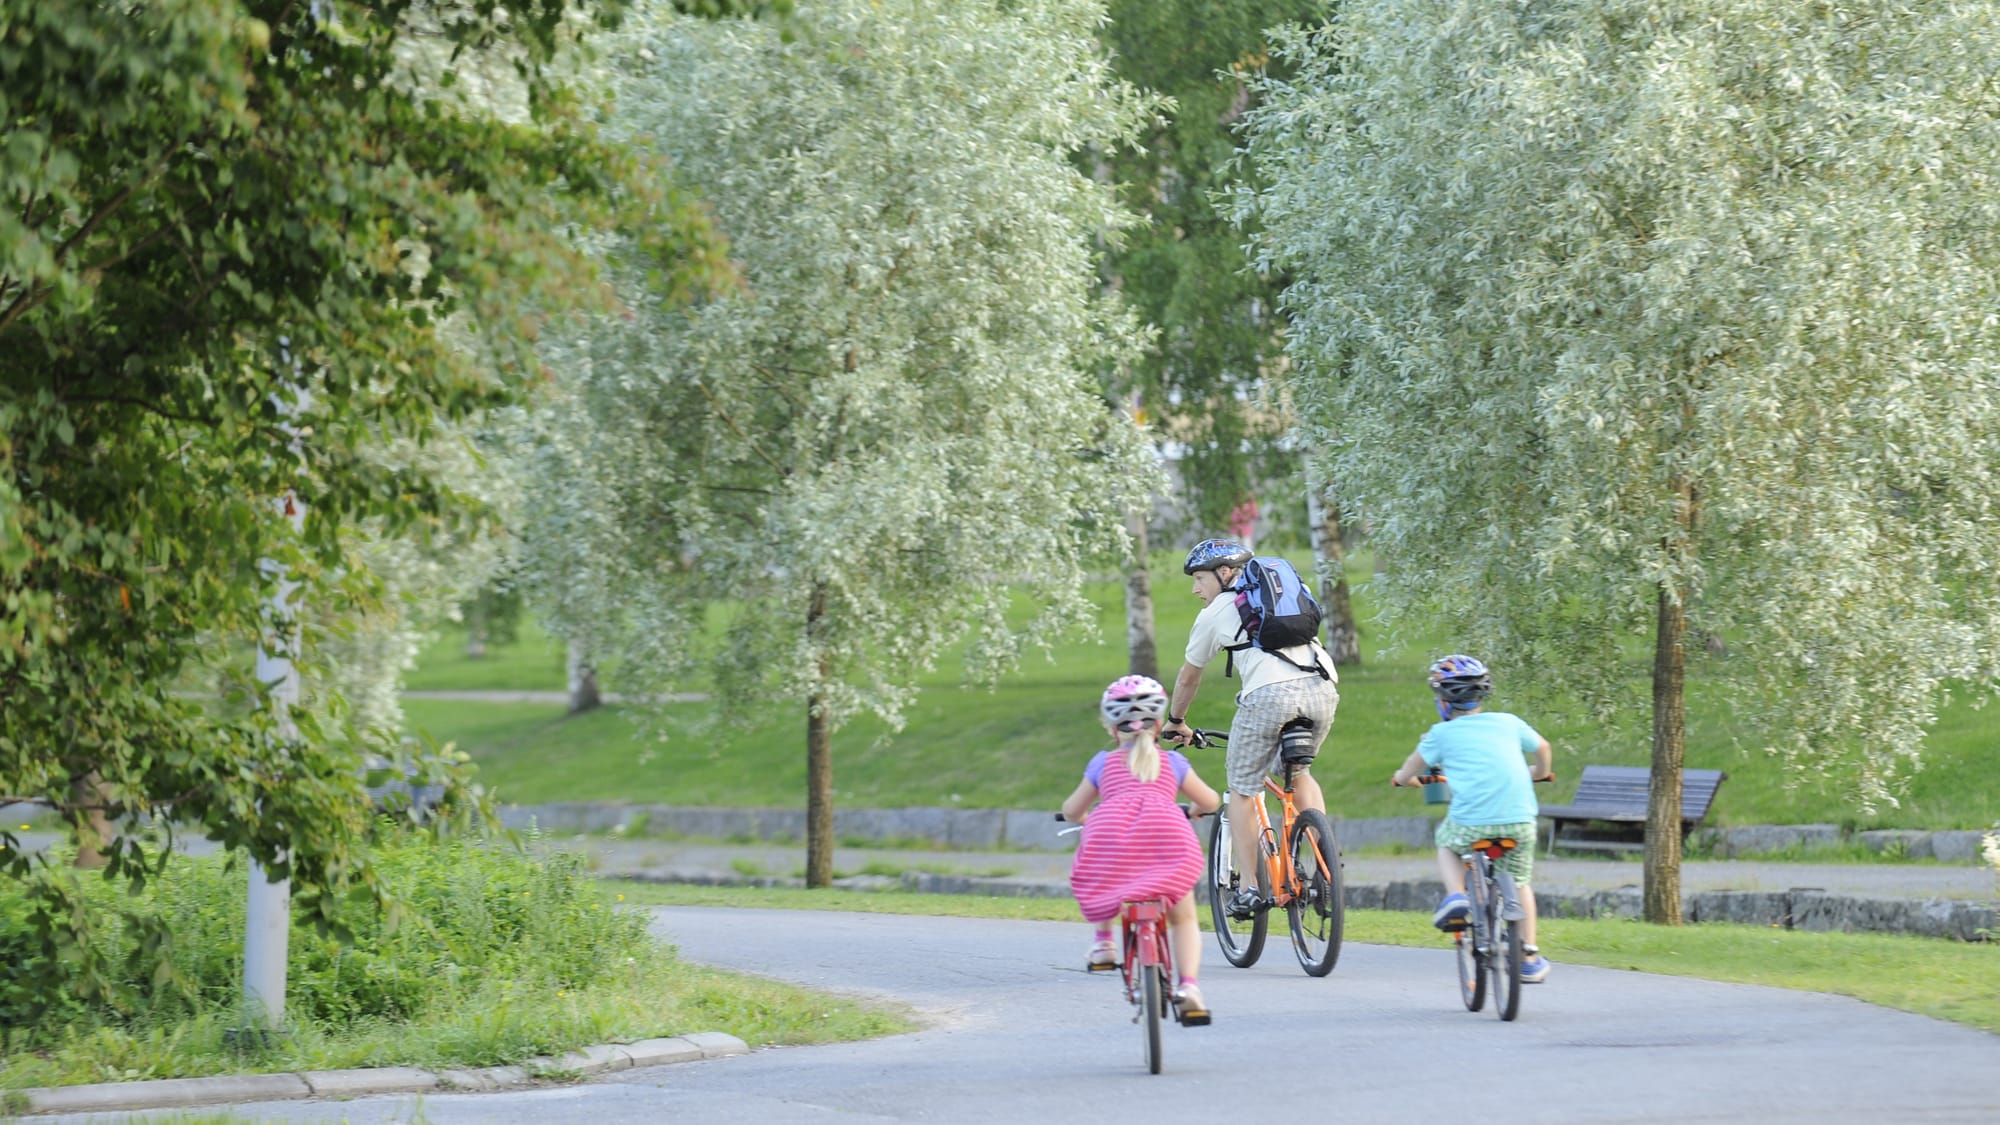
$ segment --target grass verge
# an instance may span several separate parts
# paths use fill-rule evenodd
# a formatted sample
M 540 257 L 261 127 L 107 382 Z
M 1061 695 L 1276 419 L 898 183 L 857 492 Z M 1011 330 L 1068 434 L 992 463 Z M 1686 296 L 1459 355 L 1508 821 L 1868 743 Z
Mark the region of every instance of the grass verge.
M 2000 1033 L 2000 996 L 1991 985 L 2000 975 L 2000 942 L 1966 943 L 1899 935 L 1800 932 L 1720 923 L 1661 928 L 1630 920 L 1544 919 L 1540 924 L 1540 948 L 1555 962 L 1828 993 Z M 809 909 L 1078 922 L 1074 903 L 1062 898 L 1025 899 L 885 892 L 709 887 L 616 882 L 629 904 Z M 1346 916 L 1346 941 L 1442 949 L 1443 939 L 1419 913 L 1350 910 Z

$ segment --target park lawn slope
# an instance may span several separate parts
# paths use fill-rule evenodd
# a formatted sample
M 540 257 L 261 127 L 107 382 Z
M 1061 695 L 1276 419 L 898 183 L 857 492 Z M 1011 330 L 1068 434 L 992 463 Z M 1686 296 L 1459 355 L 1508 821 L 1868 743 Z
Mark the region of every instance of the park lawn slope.
M 619 704 L 570 717 L 562 705 L 407 699 L 404 704 L 410 728 L 469 752 L 483 782 L 512 804 L 589 801 L 719 807 L 803 807 L 805 790 L 804 712 L 725 716 L 710 702 L 673 703 L 657 711 Z M 1085 642 L 1032 654 L 993 687 L 960 687 L 952 660 L 926 676 L 899 732 L 864 716 L 834 734 L 834 797 L 839 807 L 1054 807 L 1073 787 L 1087 757 L 1104 744 L 1094 705 L 1103 685 L 1126 671 L 1123 645 Z M 2000 742 L 1992 712 L 1978 708 L 1970 690 L 1954 691 L 1926 745 L 1927 768 L 1914 779 L 1901 805 L 1862 813 L 1839 778 L 1793 776 L 1730 726 L 1726 707 L 1705 702 L 1697 684 L 1692 692 L 1687 767 L 1726 771 L 1709 824 L 1830 823 L 1855 828 L 1973 829 L 2000 822 L 2000 790 L 1986 782 L 2000 766 Z M 1363 664 L 1340 671 L 1341 701 L 1335 725 L 1315 769 L 1335 813 L 1352 818 L 1419 815 L 1423 807 L 1409 792 L 1390 790 L 1385 781 L 1434 718 L 1423 674 L 1431 654 L 1451 648 L 1449 634 L 1399 638 L 1394 650 L 1383 649 L 1384 630 L 1369 624 L 1362 633 Z M 424 651 L 410 687 L 561 690 L 561 648 L 529 626 L 518 641 L 477 662 L 464 657 L 462 635 L 448 634 Z M 1610 733 L 1580 718 L 1542 714 L 1509 700 L 1503 660 L 1495 707 L 1517 706 L 1554 744 L 1559 781 L 1539 794 L 1545 804 L 1567 801 L 1585 764 L 1646 765 L 1650 753 L 1642 723 Z M 1171 677 L 1198 604 L 1186 589 L 1177 556 L 1160 555 L 1153 572 L 1163 674 Z M 1236 683 L 1212 667 L 1190 713 L 1197 726 L 1227 728 Z M 1099 637 L 1124 637 L 1121 583 L 1093 584 Z M 1190 752 L 1196 770 L 1218 784 L 1223 774 L 1220 750 Z M 1357 614 L 1371 621 L 1365 580 L 1355 588 Z

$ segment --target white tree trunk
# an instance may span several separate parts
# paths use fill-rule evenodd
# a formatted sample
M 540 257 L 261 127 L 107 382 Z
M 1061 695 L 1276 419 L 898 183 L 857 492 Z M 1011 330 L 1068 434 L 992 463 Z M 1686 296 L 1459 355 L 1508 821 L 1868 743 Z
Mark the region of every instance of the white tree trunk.
M 575 714 L 601 706 L 602 700 L 595 667 L 590 658 L 587 646 L 579 639 L 572 638 L 568 643 L 567 655 L 569 712 Z
M 1133 557 L 1129 560 L 1125 594 L 1126 620 L 1128 644 L 1128 672 L 1159 679 L 1154 610 L 1150 587 L 1148 530 L 1144 513 L 1136 510 L 1127 518 L 1133 545 Z
M 1339 506 L 1326 493 L 1317 473 L 1309 463 L 1307 470 L 1307 494 L 1308 516 L 1319 598 L 1325 611 L 1324 644 L 1336 666 L 1358 666 L 1361 662 L 1358 629 L 1343 568 L 1345 549 Z

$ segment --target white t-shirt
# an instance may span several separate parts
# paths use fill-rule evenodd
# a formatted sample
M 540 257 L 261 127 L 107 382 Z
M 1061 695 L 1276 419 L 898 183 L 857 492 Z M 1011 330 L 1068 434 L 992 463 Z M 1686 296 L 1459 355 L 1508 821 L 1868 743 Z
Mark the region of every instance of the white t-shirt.
M 1317 642 L 1282 650 L 1285 656 L 1305 667 L 1299 668 L 1252 645 L 1234 652 L 1234 667 L 1240 682 L 1239 696 L 1271 684 L 1301 678 L 1318 677 L 1312 666 L 1314 658 L 1337 683 L 1337 673 L 1330 657 Z M 1248 638 L 1242 634 L 1241 616 L 1235 604 L 1233 591 L 1224 590 L 1199 613 L 1191 630 L 1185 653 L 1185 663 L 1204 670 L 1226 646 L 1244 643 Z

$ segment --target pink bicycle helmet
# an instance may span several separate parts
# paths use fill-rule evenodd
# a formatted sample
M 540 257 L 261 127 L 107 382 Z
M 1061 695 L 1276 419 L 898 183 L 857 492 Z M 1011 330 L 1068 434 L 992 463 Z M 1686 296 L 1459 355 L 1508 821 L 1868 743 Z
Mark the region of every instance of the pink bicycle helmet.
M 1130 732 L 1149 727 L 1158 730 L 1167 709 L 1168 698 L 1164 686 L 1153 678 L 1137 675 L 1128 675 L 1115 681 L 1106 688 L 1100 702 L 1100 710 L 1105 722 L 1120 731 Z

